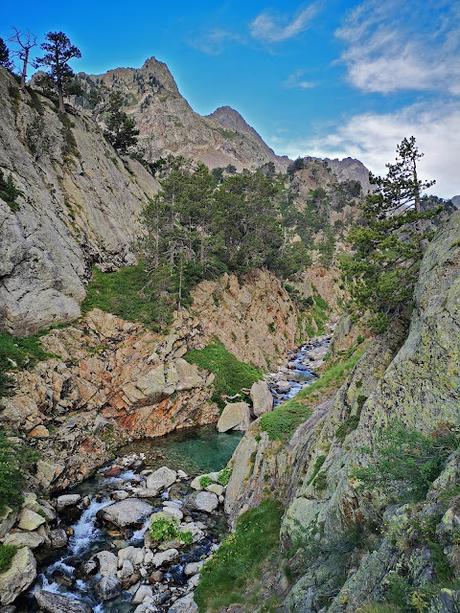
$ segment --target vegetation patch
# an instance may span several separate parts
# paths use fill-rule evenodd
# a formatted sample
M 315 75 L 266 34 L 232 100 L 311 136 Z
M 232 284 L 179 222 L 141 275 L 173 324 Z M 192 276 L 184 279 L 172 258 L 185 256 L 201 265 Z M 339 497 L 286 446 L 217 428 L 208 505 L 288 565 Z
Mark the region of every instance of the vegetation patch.
M 17 551 L 17 547 L 13 545 L 7 544 L 0 544 L 0 573 L 7 571 L 11 566 L 12 561 Z
M 12 382 L 7 373 L 15 370 L 19 370 L 29 368 L 39 361 L 49 357 L 40 344 L 40 335 L 36 335 L 29 337 L 15 337 L 5 332 L 0 332 L 0 397 L 8 394 L 11 389 Z
M 218 478 L 218 483 L 223 486 L 227 486 L 230 480 L 232 472 L 232 467 L 228 466 L 226 467 L 220 471 Z
M 23 196 L 22 192 L 17 188 L 13 180 L 11 173 L 5 178 L 3 173 L 0 169 L 0 198 L 6 202 L 9 207 L 12 211 L 16 211 L 19 209 L 19 205 L 17 201 L 18 196 Z
M 250 388 L 254 382 L 262 379 L 262 371 L 250 364 L 238 360 L 233 354 L 229 352 L 221 342 L 215 341 L 201 350 L 191 350 L 184 357 L 189 363 L 194 364 L 215 374 L 213 400 L 222 408 L 225 404 L 225 397 L 235 396 L 237 394 L 245 394 L 244 390 Z
M 114 272 L 103 272 L 96 268 L 93 269 L 91 279 L 86 289 L 86 297 L 82 305 L 82 312 L 85 313 L 94 308 L 98 308 L 127 320 L 140 322 L 157 330 L 159 317 L 158 307 L 147 292 L 148 283 L 143 264 L 139 264 L 122 268 Z
M 322 398 L 329 395 L 339 387 L 354 367 L 364 351 L 364 348 L 357 348 L 352 353 L 348 354 L 340 361 L 332 365 L 315 381 L 310 385 L 303 388 L 295 397 L 283 403 L 272 411 L 263 415 L 259 421 L 261 429 L 267 432 L 270 439 L 286 441 L 290 438 L 299 425 L 305 421 L 311 416 L 313 407 L 320 402 Z
M 429 435 L 406 427 L 401 423 L 395 423 L 379 433 L 372 449 L 366 448 L 362 450 L 369 455 L 369 466 L 354 469 L 352 475 L 360 480 L 362 488 L 368 491 L 379 489 L 398 502 L 416 502 L 424 499 L 430 486 L 442 471 L 449 454 L 459 446 L 459 433 L 446 427 L 440 432 L 435 432 Z
M 273 500 L 265 500 L 261 505 L 242 514 L 238 520 L 235 532 L 229 535 L 210 559 L 202 568 L 200 581 L 195 592 L 195 599 L 201 612 L 218 610 L 231 604 L 245 601 L 244 591 L 248 586 L 253 587 L 263 564 L 277 549 L 279 542 L 279 534 L 282 511 L 280 504 Z
M 0 431 L 0 512 L 4 511 L 7 505 L 13 508 L 19 507 L 22 501 L 22 488 L 24 481 L 24 472 L 37 458 L 37 454 L 26 446 L 14 443 L 8 438 L 5 432 Z
M 180 529 L 177 521 L 172 517 L 167 517 L 162 514 L 153 515 L 149 530 L 149 534 L 154 543 L 159 543 L 166 542 L 178 539 L 180 541 L 185 544 L 191 544 L 193 540 L 193 536 L 190 531 L 182 530 Z

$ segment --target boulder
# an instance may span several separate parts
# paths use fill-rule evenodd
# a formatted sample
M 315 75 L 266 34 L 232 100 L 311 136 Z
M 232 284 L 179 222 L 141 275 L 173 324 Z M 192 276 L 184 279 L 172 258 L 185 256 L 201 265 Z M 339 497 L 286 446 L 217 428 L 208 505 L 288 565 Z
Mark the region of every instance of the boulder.
M 65 508 L 69 506 L 73 506 L 79 503 L 81 499 L 81 494 L 67 494 L 59 496 L 56 500 L 56 507 L 58 511 L 62 511 Z
M 129 561 L 135 566 L 142 564 L 144 560 L 145 551 L 143 548 L 139 548 L 132 546 L 128 546 L 118 551 L 118 565 L 121 569 L 125 561 Z
M 163 508 L 163 512 L 177 520 L 180 521 L 183 519 L 183 513 L 179 508 L 170 506 L 164 506 Z
M 23 530 L 30 531 L 34 531 L 46 522 L 46 519 L 41 515 L 27 508 L 23 508 L 21 512 L 19 519 L 19 528 Z
M 120 581 L 116 577 L 112 577 L 106 576 L 101 579 L 95 586 L 95 590 L 99 598 L 104 601 L 113 599 L 117 597 L 121 592 L 122 587 Z
M 50 543 L 52 548 L 56 549 L 64 547 L 67 545 L 68 538 L 65 530 L 61 528 L 56 528 L 58 529 L 51 530 L 49 534 Z
M 47 462 L 43 460 L 39 460 L 37 463 L 37 471 L 36 476 L 41 485 L 45 488 L 48 488 L 51 483 L 63 472 L 64 466 L 58 464 Z
M 186 564 L 184 571 L 186 576 L 192 576 L 198 574 L 200 571 L 205 562 L 203 559 L 202 561 L 194 562 Z
M 134 596 L 132 602 L 134 604 L 139 604 L 143 602 L 145 600 L 153 597 L 153 588 L 147 585 L 141 585 Z
M 112 577 L 116 576 L 117 572 L 118 562 L 117 556 L 113 553 L 108 551 L 102 551 L 98 553 L 93 557 L 98 561 L 99 568 L 99 572 L 102 577 Z
M 216 483 L 212 483 L 206 487 L 206 490 L 210 492 L 214 493 L 218 496 L 222 496 L 225 489 L 222 485 Z
M 272 410 L 273 408 L 273 397 L 265 380 L 254 382 L 250 390 L 250 397 L 252 401 L 252 411 L 255 417 L 258 417 L 263 414 Z
M 8 544 L 13 545 L 19 548 L 22 547 L 29 547 L 30 549 L 34 549 L 38 547 L 44 543 L 45 537 L 41 535 L 36 532 L 22 531 L 17 531 L 8 533 L 3 541 L 4 544 Z
M 152 491 L 156 491 L 156 495 L 162 490 L 167 488 L 173 484 L 176 481 L 177 475 L 176 471 L 172 470 L 167 467 L 161 467 L 152 473 L 147 477 L 146 484 L 147 489 Z
M 54 593 L 43 590 L 34 592 L 34 596 L 40 609 L 49 613 L 92 613 L 93 608 L 87 604 L 83 602 L 68 598 L 59 594 Z
M 0 574 L 0 604 L 7 605 L 11 603 L 32 584 L 36 577 L 36 561 L 30 548 L 26 547 L 21 547 L 16 553 L 12 560 L 10 568 Z
M 128 492 L 124 490 L 118 490 L 111 492 L 111 496 L 114 500 L 119 501 L 124 500 L 129 497 L 129 492 Z
M 104 520 L 120 528 L 140 524 L 146 517 L 152 513 L 153 507 L 145 501 L 135 498 L 128 498 L 128 499 L 120 501 L 101 509 L 98 513 Z
M 250 412 L 249 405 L 245 402 L 237 402 L 233 403 L 227 403 L 217 423 L 217 430 L 220 432 L 225 432 L 229 430 L 240 430 L 245 431 L 248 429 L 250 422 Z
M 30 438 L 48 438 L 50 435 L 49 430 L 43 425 L 38 425 L 26 434 Z
M 187 505 L 191 508 L 208 513 L 212 512 L 218 507 L 219 503 L 217 495 L 215 493 L 204 491 L 200 491 L 200 492 L 193 494 L 189 497 Z
M 168 613 L 198 613 L 199 610 L 193 598 L 193 594 L 187 594 L 187 595 L 179 599 L 168 609 Z
M 170 562 L 178 557 L 179 553 L 177 549 L 172 548 L 162 552 L 158 553 L 154 555 L 152 561 L 156 568 L 158 568 L 164 564 Z
M 117 575 L 121 580 L 123 580 L 127 579 L 133 575 L 135 571 L 134 572 L 134 567 L 131 561 L 129 560 L 124 560 L 122 567 L 118 572 Z
M 12 509 L 6 505 L 3 510 L 0 514 L 0 538 L 3 538 L 12 527 L 15 523 L 17 519 L 17 512 Z

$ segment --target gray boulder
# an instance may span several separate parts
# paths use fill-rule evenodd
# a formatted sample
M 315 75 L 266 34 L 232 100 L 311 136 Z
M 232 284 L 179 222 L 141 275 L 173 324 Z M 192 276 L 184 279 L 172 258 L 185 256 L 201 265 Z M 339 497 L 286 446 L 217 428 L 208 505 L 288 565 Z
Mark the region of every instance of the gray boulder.
M 213 512 L 217 508 L 219 503 L 217 495 L 211 492 L 204 491 L 200 491 L 191 495 L 189 499 L 187 504 L 190 508 L 209 513 Z
M 122 587 L 120 582 L 117 578 L 108 576 L 103 578 L 95 585 L 95 590 L 99 598 L 104 601 L 113 599 L 117 597 L 121 592 Z
M 252 410 L 255 417 L 258 417 L 263 414 L 272 410 L 273 408 L 273 397 L 266 382 L 262 380 L 254 383 L 250 390 L 250 395 L 253 405 Z
M 34 593 L 34 596 L 41 611 L 42 610 L 51 613 L 92 613 L 93 608 L 86 603 L 68 598 L 64 596 L 43 590 L 40 590 Z
M 117 502 L 102 509 L 97 513 L 104 520 L 120 528 L 140 524 L 149 515 L 153 512 L 153 507 L 145 501 L 135 498 L 131 498 L 118 502 Z
M 176 481 L 177 475 L 176 471 L 170 469 L 164 466 L 158 469 L 148 476 L 146 481 L 146 485 L 147 489 L 153 492 L 157 492 L 153 495 L 157 495 L 160 491 L 169 487 Z
M 229 430 L 238 430 L 245 431 L 248 429 L 250 422 L 250 412 L 249 405 L 245 402 L 237 402 L 233 403 L 227 403 L 217 423 L 217 430 L 220 432 L 225 432 Z
M 11 603 L 32 584 L 36 577 L 36 561 L 32 552 L 28 547 L 21 547 L 16 553 L 12 561 L 9 569 L 0 574 L 0 604 L 7 605 Z
M 168 609 L 168 613 L 198 613 L 199 610 L 193 598 L 193 594 L 187 594 L 187 595 L 179 599 Z

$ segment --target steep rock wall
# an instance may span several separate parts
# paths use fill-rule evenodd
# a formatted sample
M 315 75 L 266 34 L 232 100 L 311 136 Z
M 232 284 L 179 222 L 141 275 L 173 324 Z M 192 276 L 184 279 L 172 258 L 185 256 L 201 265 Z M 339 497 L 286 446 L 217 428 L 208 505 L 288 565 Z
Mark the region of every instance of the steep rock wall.
M 121 265 L 132 261 L 131 243 L 139 234 L 139 214 L 148 197 L 158 189 L 157 183 L 140 164 L 132 160 L 123 161 L 106 141 L 96 123 L 82 114 L 58 114 L 50 100 L 30 90 L 20 94 L 15 79 L 0 67 L 0 169 L 6 178 L 10 173 L 16 186 L 23 194 L 17 197 L 18 210 L 14 211 L 0 198 L 0 328 L 18 334 L 28 334 L 40 327 L 54 322 L 71 320 L 80 315 L 79 306 L 84 297 L 84 282 L 93 261 L 106 265 Z

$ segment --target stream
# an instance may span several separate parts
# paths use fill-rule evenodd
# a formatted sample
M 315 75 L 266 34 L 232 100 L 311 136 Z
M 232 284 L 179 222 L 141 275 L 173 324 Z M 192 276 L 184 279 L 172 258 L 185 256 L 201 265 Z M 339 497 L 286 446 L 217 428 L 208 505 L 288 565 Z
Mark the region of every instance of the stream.
M 47 553 L 39 562 L 41 569 L 32 590 L 18 603 L 18 612 L 38 611 L 33 592 L 41 590 L 70 599 L 73 608 L 62 608 L 58 601 L 46 610 L 106 613 L 115 613 L 151 611 L 167 612 L 177 598 L 182 598 L 192 591 L 198 579 L 198 569 L 192 575 L 189 569 L 210 555 L 227 532 L 222 503 L 211 512 L 189 506 L 190 497 L 196 495 L 189 481 L 197 475 L 223 469 L 232 455 L 242 436 L 241 432 L 218 433 L 213 425 L 174 433 L 160 438 L 137 441 L 121 449 L 115 461 L 99 469 L 94 476 L 68 491 L 67 494 L 79 495 L 78 504 L 67 506 L 59 512 L 59 526 L 69 534 L 67 546 Z M 155 496 L 142 498 L 143 504 L 150 504 L 153 512 L 175 508 L 186 524 L 201 532 L 200 538 L 192 544 L 175 549 L 174 559 L 158 565 L 155 573 L 145 561 L 133 571 L 133 577 L 117 578 L 116 565 L 113 580 L 121 584 L 113 597 L 104 599 L 97 584 L 101 581 L 102 565 L 94 563 L 94 556 L 106 551 L 116 561 L 117 552 L 130 546 L 144 552 L 149 550 L 143 548 L 151 512 L 138 522 L 121 528 L 102 521 L 101 512 L 115 502 L 140 495 L 139 488 L 145 488 L 149 474 L 164 466 L 178 472 L 176 482 L 165 488 Z M 323 361 L 329 347 L 330 337 L 320 337 L 290 353 L 286 365 L 266 377 L 275 406 L 295 396 L 303 387 L 312 383 L 316 378 L 315 372 Z M 145 600 L 138 601 L 139 582 L 148 592 Z

